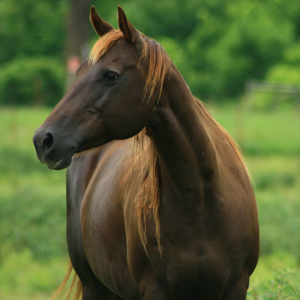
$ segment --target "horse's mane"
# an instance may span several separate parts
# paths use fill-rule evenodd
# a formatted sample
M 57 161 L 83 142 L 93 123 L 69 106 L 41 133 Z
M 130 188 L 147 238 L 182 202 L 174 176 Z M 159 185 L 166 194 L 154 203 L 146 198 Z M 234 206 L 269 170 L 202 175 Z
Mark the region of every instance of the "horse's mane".
M 205 106 L 203 102 L 195 98 L 194 97 L 195 102 L 196 102 L 200 112 L 200 117 L 203 113 L 211 123 L 215 125 L 229 143 L 232 148 L 234 151 L 239 161 L 240 161 L 248 176 L 250 179 L 250 174 L 246 165 L 239 146 L 226 130 L 226 129 L 217 122 L 212 116 Z
M 135 160 L 139 162 L 142 171 L 143 181 L 140 192 L 136 199 L 137 205 L 137 211 L 138 229 L 142 243 L 147 253 L 146 223 L 148 215 L 152 213 L 156 228 L 156 237 L 158 242 L 160 253 L 162 250 L 160 239 L 159 200 L 158 168 L 157 161 L 157 153 L 152 142 L 148 143 L 150 138 L 146 128 L 134 137 L 133 155 Z M 146 81 L 144 89 L 143 99 L 147 101 L 154 98 L 156 105 L 161 95 L 167 70 L 171 62 L 169 57 L 161 45 L 157 42 L 141 33 L 144 39 L 144 44 L 139 61 L 148 60 L 148 69 Z M 96 63 L 123 35 L 120 30 L 111 30 L 97 41 L 91 51 L 89 59 L 90 64 Z

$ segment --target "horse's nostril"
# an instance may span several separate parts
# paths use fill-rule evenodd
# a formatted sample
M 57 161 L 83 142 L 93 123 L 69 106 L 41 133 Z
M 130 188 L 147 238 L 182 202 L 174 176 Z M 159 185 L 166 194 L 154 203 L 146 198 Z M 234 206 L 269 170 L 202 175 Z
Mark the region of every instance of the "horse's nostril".
M 51 147 L 53 144 L 53 138 L 51 134 L 49 133 L 48 133 L 42 138 L 41 143 L 43 148 L 51 148 Z

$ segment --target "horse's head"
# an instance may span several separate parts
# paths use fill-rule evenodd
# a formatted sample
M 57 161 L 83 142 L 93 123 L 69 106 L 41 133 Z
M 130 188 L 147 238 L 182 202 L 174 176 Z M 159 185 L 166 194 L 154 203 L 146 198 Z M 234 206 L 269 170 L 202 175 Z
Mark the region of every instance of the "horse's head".
M 156 83 L 152 86 L 154 81 L 161 76 L 156 67 L 150 67 L 149 58 L 153 49 L 161 48 L 159 44 L 145 37 L 137 31 L 127 19 L 123 10 L 119 7 L 118 13 L 120 30 L 116 30 L 100 18 L 92 6 L 90 17 L 94 28 L 100 38 L 93 47 L 89 60 L 83 63 L 77 73 L 77 80 L 41 126 L 37 129 L 33 139 L 36 149 L 38 159 L 52 169 L 61 169 L 69 166 L 74 153 L 90 149 L 106 143 L 114 139 L 126 139 L 136 134 L 146 126 L 151 114 L 155 107 L 156 90 L 161 90 L 163 84 Z M 155 64 L 160 67 L 164 64 L 156 58 Z M 145 93 L 151 94 L 144 99 Z M 152 44 L 151 49 L 146 44 Z M 156 57 L 155 53 L 151 55 Z

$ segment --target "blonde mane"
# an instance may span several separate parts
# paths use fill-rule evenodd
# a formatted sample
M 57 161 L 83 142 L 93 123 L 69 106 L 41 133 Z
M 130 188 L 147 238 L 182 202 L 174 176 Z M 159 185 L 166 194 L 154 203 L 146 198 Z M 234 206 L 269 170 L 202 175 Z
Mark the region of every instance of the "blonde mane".
M 133 158 L 134 163 L 139 165 L 137 168 L 141 170 L 142 186 L 135 200 L 137 207 L 137 215 L 138 229 L 142 244 L 148 256 L 146 231 L 147 225 L 147 220 L 149 217 L 153 219 L 155 223 L 155 231 L 160 253 L 162 253 L 162 246 L 160 240 L 160 226 L 159 209 L 160 201 L 159 192 L 160 194 L 159 185 L 159 180 L 158 157 L 156 149 L 146 127 L 140 133 L 135 136 L 134 135 Z
M 239 161 L 240 161 L 248 176 L 250 179 L 250 174 L 247 167 L 243 157 L 239 146 L 226 130 L 226 129 L 217 122 L 212 116 L 206 108 L 204 104 L 199 100 L 195 98 L 194 98 L 201 112 L 209 119 L 211 123 L 215 125 L 221 133 L 222 133 L 229 143 L 234 151 Z
M 155 223 L 156 229 L 156 236 L 160 252 L 163 250 L 160 242 L 159 197 L 158 171 L 157 158 L 157 153 L 153 143 L 148 139 L 151 139 L 147 133 L 146 128 L 134 137 L 133 157 L 142 165 L 140 167 L 142 171 L 143 181 L 140 192 L 136 199 L 137 205 L 137 210 L 138 230 L 144 249 L 148 255 L 147 247 L 146 226 L 148 215 L 151 214 Z M 147 37 L 141 33 L 144 39 L 144 43 L 139 62 L 140 63 L 144 60 L 148 60 L 148 69 L 146 81 L 144 89 L 143 97 L 147 102 L 154 98 L 156 105 L 161 95 L 167 70 L 171 62 L 169 57 L 161 45 L 152 39 Z M 97 41 L 91 51 L 89 59 L 90 64 L 95 64 L 123 35 L 120 30 L 111 30 Z
M 104 35 L 100 38 L 97 41 L 94 45 L 90 53 L 90 55 L 88 59 L 90 64 L 91 65 L 95 64 L 119 39 L 123 37 L 122 31 L 113 29 L 108 32 L 108 33 Z
M 143 181 L 140 192 L 136 199 L 137 203 L 137 210 L 138 230 L 144 248 L 147 253 L 146 221 L 151 213 L 156 227 L 156 236 L 160 252 L 161 254 L 162 248 L 160 238 L 160 230 L 159 207 L 160 202 L 159 195 L 159 185 L 157 155 L 156 150 L 147 132 L 146 128 L 134 137 L 133 156 L 141 165 Z M 156 104 L 158 103 L 161 95 L 166 74 L 168 69 L 172 63 L 168 55 L 160 44 L 152 39 L 147 37 L 141 33 L 145 41 L 140 58 L 140 63 L 144 60 L 148 60 L 148 69 L 143 98 L 148 101 L 153 98 Z M 91 51 L 89 59 L 90 64 L 94 64 L 120 39 L 124 37 L 120 30 L 111 30 L 96 42 Z M 242 156 L 236 143 L 227 132 L 210 114 L 201 101 L 195 98 L 199 110 L 199 118 L 203 114 L 218 128 L 228 141 L 248 174 L 249 174 Z

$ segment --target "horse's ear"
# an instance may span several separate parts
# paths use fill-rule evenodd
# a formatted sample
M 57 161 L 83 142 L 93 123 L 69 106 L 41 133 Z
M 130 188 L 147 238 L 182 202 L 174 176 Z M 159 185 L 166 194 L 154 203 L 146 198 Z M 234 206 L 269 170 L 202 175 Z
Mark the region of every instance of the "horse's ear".
M 90 19 L 94 29 L 96 32 L 100 37 L 102 36 L 111 30 L 114 29 L 112 26 L 100 18 L 100 17 L 97 13 L 94 6 L 92 6 L 90 12 Z
M 132 24 L 128 21 L 124 11 L 123 10 L 119 5 L 118 8 L 118 14 L 119 28 L 123 34 L 124 38 L 131 43 L 139 44 L 144 42 L 142 35 L 138 32 Z

